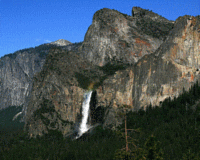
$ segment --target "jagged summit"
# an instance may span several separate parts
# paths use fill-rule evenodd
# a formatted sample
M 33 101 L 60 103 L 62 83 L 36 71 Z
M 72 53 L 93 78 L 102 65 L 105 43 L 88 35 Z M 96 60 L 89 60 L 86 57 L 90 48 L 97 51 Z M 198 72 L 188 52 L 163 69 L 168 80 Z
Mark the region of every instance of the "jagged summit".
M 63 39 L 59 39 L 59 40 L 52 42 L 49 44 L 54 44 L 60 46 L 66 46 L 72 43 L 68 41 Z
M 132 9 L 132 16 L 136 18 L 149 18 L 154 21 L 163 22 L 170 23 L 174 23 L 174 21 L 170 21 L 167 19 L 158 14 L 146 9 L 144 9 L 140 7 L 135 7 L 135 5 Z

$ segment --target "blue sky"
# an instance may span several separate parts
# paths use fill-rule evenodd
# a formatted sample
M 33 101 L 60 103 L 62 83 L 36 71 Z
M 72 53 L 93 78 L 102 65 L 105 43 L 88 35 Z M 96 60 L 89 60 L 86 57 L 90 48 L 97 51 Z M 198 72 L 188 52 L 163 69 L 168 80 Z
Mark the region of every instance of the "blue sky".
M 6 54 L 12 53 L 18 50 L 31 47 L 34 47 L 44 43 L 55 41 L 59 39 L 65 39 L 71 42 L 78 42 L 83 41 L 86 32 L 88 28 L 91 24 L 93 15 L 96 11 L 100 9 L 105 8 L 115 9 L 121 12 L 126 14 L 131 15 L 131 11 L 133 6 L 138 6 L 142 8 L 151 10 L 156 13 L 170 20 L 176 20 L 179 16 L 188 15 L 194 15 L 192 16 L 200 15 L 200 0 L 195 0 L 191 1 L 185 0 L 142 0 L 138 1 L 134 0 L 75 0 L 0 0 L 0 57 Z

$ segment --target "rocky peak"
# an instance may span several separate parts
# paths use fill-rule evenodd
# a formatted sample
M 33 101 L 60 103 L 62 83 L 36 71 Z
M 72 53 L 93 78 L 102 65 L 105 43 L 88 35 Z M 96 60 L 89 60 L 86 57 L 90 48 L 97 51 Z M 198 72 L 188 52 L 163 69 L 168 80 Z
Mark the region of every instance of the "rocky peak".
M 59 39 L 59 40 L 49 43 L 52 44 L 59 46 L 66 46 L 70 44 L 72 44 L 72 43 L 68 41 L 63 39 Z
M 148 35 L 140 30 L 141 24 L 138 28 L 136 24 L 137 21 L 132 17 L 121 13 L 115 10 L 112 10 L 107 8 L 103 8 L 95 13 L 93 17 L 93 21 L 86 34 L 82 45 L 79 50 L 82 52 L 82 56 L 97 65 L 102 66 L 109 62 L 109 61 L 114 59 L 119 60 L 125 63 L 132 64 L 136 62 L 143 56 L 150 53 L 154 52 L 160 45 L 163 41 L 157 38 L 158 37 L 154 38 L 151 34 Z
M 139 7 L 133 7 L 132 10 L 132 15 L 133 17 L 139 15 L 141 16 L 142 15 L 145 13 L 145 10 Z
M 132 10 L 132 16 L 136 18 L 149 18 L 153 20 L 154 21 L 165 22 L 170 23 L 168 22 L 174 23 L 174 21 L 170 21 L 167 19 L 161 16 L 156 13 L 153 12 L 146 9 L 143 9 L 139 7 L 133 7 Z

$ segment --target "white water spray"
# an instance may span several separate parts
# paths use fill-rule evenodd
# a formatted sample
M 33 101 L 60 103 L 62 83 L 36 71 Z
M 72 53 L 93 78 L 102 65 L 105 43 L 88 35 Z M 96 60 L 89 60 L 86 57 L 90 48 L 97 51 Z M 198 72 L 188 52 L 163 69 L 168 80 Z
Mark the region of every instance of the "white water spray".
M 88 131 L 88 130 L 92 127 L 87 124 L 89 114 L 90 102 L 91 97 L 92 93 L 92 91 L 88 91 L 90 92 L 86 92 L 84 95 L 84 100 L 82 106 L 82 120 L 79 128 L 78 135 L 76 138 L 76 139 L 82 136 L 82 134 L 83 134 Z

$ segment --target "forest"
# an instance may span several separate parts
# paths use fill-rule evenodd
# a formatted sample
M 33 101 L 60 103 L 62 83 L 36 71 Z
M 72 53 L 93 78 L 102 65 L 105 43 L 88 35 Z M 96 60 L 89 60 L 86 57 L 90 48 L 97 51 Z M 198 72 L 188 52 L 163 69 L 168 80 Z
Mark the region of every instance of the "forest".
M 187 91 L 184 90 L 180 96 L 173 99 L 168 98 L 161 102 L 159 106 L 148 106 L 145 110 L 142 108 L 136 112 L 128 112 L 119 116 L 126 116 L 126 120 L 115 130 L 111 130 L 107 128 L 104 128 L 100 125 L 88 133 L 84 134 L 81 138 L 74 140 L 69 137 L 63 137 L 62 133 L 58 131 L 50 131 L 50 133 L 41 137 L 33 138 L 29 138 L 27 133 L 23 130 L 23 126 L 18 126 L 18 129 L 9 127 L 9 129 L 1 127 L 0 134 L 0 159 L 5 160 L 23 160 L 86 160 L 112 160 L 116 159 L 150 160 L 154 159 L 159 160 L 179 160 L 200 160 L 200 87 L 198 81 Z M 125 134 L 125 129 L 127 132 L 127 137 Z M 128 150 L 126 150 L 127 144 L 128 142 Z

